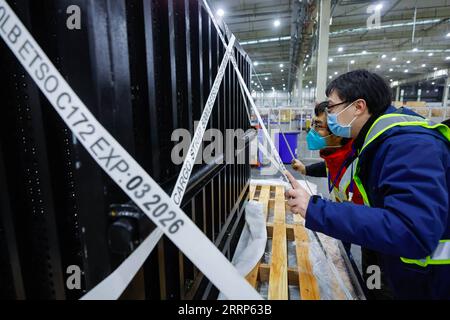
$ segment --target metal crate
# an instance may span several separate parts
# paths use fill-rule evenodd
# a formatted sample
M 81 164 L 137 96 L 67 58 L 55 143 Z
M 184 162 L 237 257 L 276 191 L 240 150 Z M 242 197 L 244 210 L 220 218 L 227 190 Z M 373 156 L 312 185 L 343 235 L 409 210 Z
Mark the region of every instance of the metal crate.
M 150 1 L 146 0 L 25 0 L 8 2 L 75 91 L 101 123 L 169 194 L 181 167 L 173 164 L 170 158 L 172 146 L 171 135 L 174 128 L 184 128 L 193 133 L 195 120 L 199 120 L 225 50 L 201 1 L 187 0 Z M 4 112 L 0 132 L 0 298 L 19 299 L 78 299 L 112 272 L 154 228 L 153 224 L 137 212 L 132 218 L 114 214 L 116 208 L 134 208 L 128 198 L 96 164 L 74 137 L 2 41 L 0 47 L 0 95 Z M 243 205 L 247 195 L 250 172 L 247 155 L 247 164 L 196 165 L 181 207 L 226 256 L 231 257 L 243 225 Z M 217 290 L 168 239 L 163 237 L 122 298 L 165 299 L 199 299 L 216 298 Z M 229 65 L 216 102 L 209 126 L 222 130 L 234 128 L 250 129 L 235 70 Z M 80 266 L 83 272 L 81 290 L 69 290 L 66 285 L 67 268 L 72 265 Z M 82 30 L 66 29 L 67 7 L 78 4 L 82 14 Z M 241 48 L 234 53 L 246 83 L 250 82 L 250 60 Z M 248 140 L 244 152 L 248 155 Z

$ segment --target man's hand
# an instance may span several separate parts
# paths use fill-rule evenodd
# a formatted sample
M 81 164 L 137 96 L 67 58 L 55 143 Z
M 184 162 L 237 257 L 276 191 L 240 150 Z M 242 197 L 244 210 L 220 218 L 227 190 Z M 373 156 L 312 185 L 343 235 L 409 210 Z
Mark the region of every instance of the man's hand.
M 306 218 L 306 214 L 309 202 L 311 197 L 304 188 L 302 188 L 296 179 L 289 172 L 285 172 L 285 173 L 289 180 L 293 188 L 285 192 L 285 196 L 289 199 L 287 203 L 290 208 L 291 212 L 295 214 L 300 214 L 304 218 Z
M 304 164 L 300 161 L 294 158 L 291 164 L 292 168 L 297 171 L 303 174 L 304 176 L 306 173 L 306 168 Z

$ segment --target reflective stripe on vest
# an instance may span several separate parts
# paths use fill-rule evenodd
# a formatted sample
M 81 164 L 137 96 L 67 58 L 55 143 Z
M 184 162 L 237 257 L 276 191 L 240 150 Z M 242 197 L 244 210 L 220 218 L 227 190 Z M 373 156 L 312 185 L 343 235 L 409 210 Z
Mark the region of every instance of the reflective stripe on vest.
M 357 157 L 346 169 L 338 184 L 338 187 L 333 187 L 332 194 L 334 196 L 334 200 L 337 201 L 342 202 L 351 201 L 347 195 L 347 190 L 349 186 L 353 179 L 352 175 L 352 171 L 353 173 L 355 172 L 351 169 L 357 167 L 358 159 Z M 328 167 L 327 169 L 327 175 L 329 174 Z
M 414 259 L 400 258 L 404 263 L 411 264 L 415 264 L 420 266 L 425 267 L 429 265 L 445 265 L 450 264 L 450 240 L 441 240 L 432 255 L 427 257 L 424 259 Z
M 450 142 L 450 128 L 442 124 L 436 124 L 430 120 L 415 116 L 394 113 L 390 114 L 384 115 L 377 119 L 370 129 L 366 136 L 363 146 L 360 153 L 385 132 L 390 129 L 396 126 L 418 126 L 438 131 Z M 400 258 L 404 263 L 411 264 L 415 264 L 424 267 L 428 265 L 446 265 L 450 264 L 450 240 L 441 240 L 438 246 L 431 256 L 429 256 L 423 259 L 416 259 Z M 368 196 L 359 176 L 359 165 L 357 165 L 354 178 L 355 183 L 363 198 L 365 205 L 370 206 L 370 202 Z

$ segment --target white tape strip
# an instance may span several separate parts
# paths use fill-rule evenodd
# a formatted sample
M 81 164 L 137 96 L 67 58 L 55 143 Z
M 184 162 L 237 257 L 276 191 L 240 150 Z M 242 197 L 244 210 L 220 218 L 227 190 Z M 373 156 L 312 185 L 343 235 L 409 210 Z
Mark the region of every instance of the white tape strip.
M 282 174 L 283 178 L 288 182 L 290 182 L 285 173 L 286 168 L 270 136 L 257 108 L 244 80 L 241 74 L 236 61 L 233 54 L 231 61 L 234 67 L 238 80 L 246 95 L 254 112 L 263 131 L 263 133 L 267 140 L 271 149 L 274 158 L 278 164 L 277 167 Z M 219 26 L 206 0 L 203 0 L 203 3 L 207 12 L 212 20 L 215 27 L 218 35 L 224 45 L 226 45 L 226 42 L 223 36 Z
M 119 267 L 99 284 L 88 292 L 82 299 L 88 299 L 92 300 L 97 299 L 118 299 L 123 292 L 142 266 L 159 241 L 163 234 L 159 229 L 156 229 L 133 252 Z M 220 88 L 224 74 L 230 58 L 231 48 L 224 56 L 198 125 L 188 151 L 175 185 L 172 192 L 171 197 L 177 206 L 180 206 L 183 197 L 194 166 L 195 160 L 200 149 L 201 144 Z M 234 46 L 235 41 L 235 37 L 233 36 L 228 47 Z M 148 240 L 149 238 L 153 241 Z
M 1 37 L 64 121 L 69 128 L 98 164 L 166 235 L 199 269 L 212 283 L 230 299 L 261 299 L 260 295 L 241 277 L 233 266 L 161 188 L 141 167 L 96 119 L 64 79 L 10 7 L 5 0 L 0 0 L 0 23 L 2 27 L 0 33 Z M 232 45 L 227 48 L 228 56 L 232 51 Z

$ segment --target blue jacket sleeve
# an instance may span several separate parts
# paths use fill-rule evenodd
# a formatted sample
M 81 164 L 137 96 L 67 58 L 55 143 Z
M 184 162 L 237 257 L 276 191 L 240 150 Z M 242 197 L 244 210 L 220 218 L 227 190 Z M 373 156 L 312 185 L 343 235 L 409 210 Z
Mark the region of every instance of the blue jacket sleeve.
M 387 254 L 415 259 L 424 258 L 433 252 L 446 229 L 448 218 L 449 197 L 446 176 L 445 149 L 444 144 L 431 137 L 424 135 L 402 135 L 389 138 L 379 148 L 373 161 L 375 169 L 372 173 L 375 182 L 368 192 L 374 192 L 376 206 L 370 207 L 348 203 L 335 203 L 320 199 L 309 202 L 306 218 L 306 227 L 312 230 L 324 233 L 340 240 L 354 243 Z

